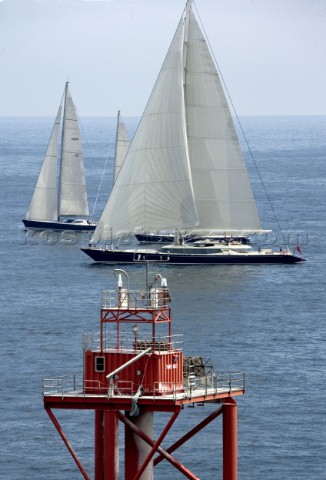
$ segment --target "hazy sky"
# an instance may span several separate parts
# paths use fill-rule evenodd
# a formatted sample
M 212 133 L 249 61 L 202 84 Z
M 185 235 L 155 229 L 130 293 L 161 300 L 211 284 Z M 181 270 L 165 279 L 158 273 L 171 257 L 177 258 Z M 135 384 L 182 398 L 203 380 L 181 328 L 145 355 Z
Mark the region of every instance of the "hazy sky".
M 112 116 L 120 109 L 124 116 L 140 115 L 144 108 L 184 8 L 185 0 L 0 0 L 0 115 L 55 116 L 66 80 L 70 80 L 70 88 L 80 116 Z M 326 0 L 197 0 L 195 3 L 238 115 L 303 115 L 326 114 Z

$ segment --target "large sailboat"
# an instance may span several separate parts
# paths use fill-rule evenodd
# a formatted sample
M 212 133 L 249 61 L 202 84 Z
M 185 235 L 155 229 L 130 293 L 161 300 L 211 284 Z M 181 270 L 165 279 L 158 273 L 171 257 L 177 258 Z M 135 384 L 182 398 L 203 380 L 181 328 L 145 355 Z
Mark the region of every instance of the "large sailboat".
M 192 8 L 193 2 L 188 1 L 134 137 L 93 236 L 90 245 L 81 249 L 95 261 L 111 263 L 130 263 L 136 261 L 161 261 L 169 263 L 292 263 L 302 260 L 287 250 L 275 252 L 268 250 L 252 251 L 248 245 L 243 248 L 236 247 L 234 242 L 219 243 L 205 242 L 194 244 L 185 243 L 180 236 L 174 245 L 165 246 L 158 250 L 146 249 L 132 249 L 124 250 L 101 245 L 101 243 L 126 235 L 173 231 L 201 235 L 243 236 L 263 232 L 258 215 L 249 179 L 233 121 L 213 57 Z
M 87 231 L 95 230 L 97 223 L 90 220 L 87 196 L 82 148 L 80 136 L 80 130 L 77 117 L 76 109 L 69 90 L 68 82 L 66 82 L 64 93 L 57 115 L 47 149 L 26 217 L 23 221 L 26 228 L 33 229 L 39 229 Z M 61 119 L 62 121 L 61 142 L 59 141 Z M 60 153 L 59 152 L 59 143 L 61 143 Z M 59 164 L 59 176 L 58 173 L 58 162 Z

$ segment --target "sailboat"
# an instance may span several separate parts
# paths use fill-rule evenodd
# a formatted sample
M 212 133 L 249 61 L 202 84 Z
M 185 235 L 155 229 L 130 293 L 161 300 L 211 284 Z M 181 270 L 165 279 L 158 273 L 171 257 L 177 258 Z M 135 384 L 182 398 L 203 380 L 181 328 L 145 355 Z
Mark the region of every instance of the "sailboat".
M 26 217 L 23 221 L 26 228 L 31 229 L 71 230 L 80 231 L 94 231 L 97 223 L 90 220 L 85 178 L 82 148 L 80 137 L 80 130 L 77 117 L 76 109 L 69 90 L 68 82 L 66 82 L 63 96 L 58 111 L 46 152 Z M 61 119 L 62 121 L 60 156 L 59 153 L 59 138 Z M 59 162 L 59 180 L 57 173 Z
M 90 246 L 81 249 L 95 261 L 111 263 L 128 263 L 142 261 L 152 261 L 188 264 L 195 263 L 292 263 L 302 260 L 289 251 L 275 252 L 268 250 L 253 251 L 246 245 L 242 248 L 232 243 L 201 242 L 194 244 L 185 243 L 179 232 L 195 233 L 201 235 L 246 235 L 265 232 L 261 227 L 250 183 L 233 120 L 213 58 L 193 10 L 193 1 L 188 1 L 127 154 L 92 238 Z M 162 246 L 159 250 L 147 249 L 135 249 L 121 250 L 100 245 L 105 241 L 125 235 L 135 235 L 147 232 L 175 230 L 178 234 L 174 245 Z
M 119 173 L 128 151 L 130 144 L 128 133 L 126 126 L 121 116 L 120 110 L 118 111 L 117 118 L 116 137 L 115 148 L 114 167 L 113 180 L 113 185 L 115 183 Z

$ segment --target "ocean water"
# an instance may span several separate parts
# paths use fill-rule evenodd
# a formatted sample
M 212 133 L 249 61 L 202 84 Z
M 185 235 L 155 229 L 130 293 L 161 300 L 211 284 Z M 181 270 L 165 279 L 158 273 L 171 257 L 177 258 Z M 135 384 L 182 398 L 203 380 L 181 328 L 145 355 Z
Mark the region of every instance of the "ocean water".
M 246 394 L 236 398 L 238 405 L 238 467 L 240 480 L 321 480 L 325 478 L 326 450 L 325 364 L 326 360 L 326 246 L 325 194 L 326 190 L 326 117 L 248 117 L 241 119 L 254 160 L 246 148 L 246 158 L 263 226 L 273 229 L 273 234 L 264 239 L 265 243 L 277 246 L 281 242 L 294 247 L 299 243 L 307 262 L 297 265 L 162 267 L 156 270 L 167 278 L 172 298 L 173 333 L 185 333 L 184 354 L 211 358 L 216 370 L 246 372 Z M 52 118 L 0 118 L 1 205 L 0 251 L 2 280 L 0 294 L 1 321 L 0 326 L 1 411 L 0 476 L 2 480 L 78 480 L 82 477 L 43 408 L 41 389 L 41 378 L 82 372 L 81 334 L 98 330 L 101 290 L 115 287 L 114 267 L 93 264 L 78 248 L 88 242 L 88 235 L 64 236 L 54 233 L 32 235 L 23 230 L 21 221 L 28 207 L 53 122 Z M 91 209 L 98 195 L 95 217 L 99 215 L 110 190 L 116 119 L 108 118 L 82 118 L 86 171 Z M 202 480 L 221 479 L 221 418 L 217 419 L 174 454 Z M 89 474 L 93 478 L 93 413 L 87 412 L 55 411 L 58 419 Z M 208 415 L 216 406 L 184 408 L 165 443 L 166 447 Z M 126 267 L 131 288 L 143 288 L 146 273 L 140 265 Z M 155 479 L 178 479 L 184 477 L 165 461 L 155 469 Z M 156 415 L 155 430 L 158 435 L 167 419 L 164 415 Z M 125 119 L 132 132 L 137 124 L 135 119 Z M 102 188 L 99 196 L 97 191 L 102 176 Z

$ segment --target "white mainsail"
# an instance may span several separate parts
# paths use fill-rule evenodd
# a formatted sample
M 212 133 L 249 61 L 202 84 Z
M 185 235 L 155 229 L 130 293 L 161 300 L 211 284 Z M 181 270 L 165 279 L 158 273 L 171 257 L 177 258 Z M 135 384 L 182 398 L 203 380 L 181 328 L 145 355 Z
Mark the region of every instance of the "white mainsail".
M 125 159 L 91 241 L 97 243 L 124 234 L 128 234 L 143 230 L 150 231 L 154 228 L 161 230 L 172 228 L 187 228 L 197 225 L 198 221 L 192 185 L 188 154 L 185 119 L 185 111 L 183 91 L 183 69 L 181 57 L 183 34 L 183 22 L 181 21 L 178 27 L 151 95 Z
M 89 216 L 85 176 L 81 141 L 80 136 L 80 132 L 76 110 L 69 91 L 68 84 L 66 84 L 65 106 L 64 111 L 62 145 L 61 152 L 59 196 L 59 216 Z
M 58 145 L 58 140 L 60 125 L 62 106 L 60 105 L 54 125 L 38 179 L 34 191 L 28 211 L 26 215 L 26 220 L 53 221 L 58 220 L 57 182 L 57 167 Z
M 114 169 L 113 184 L 114 184 L 118 175 L 127 153 L 130 145 L 130 142 L 127 129 L 125 124 L 122 119 L 119 110 L 117 120 L 116 142 L 115 149 L 115 156 Z
M 201 30 L 188 1 L 147 105 L 125 160 L 91 241 L 95 243 L 124 234 L 177 229 L 216 232 L 259 232 L 261 228 L 247 172 L 227 101 L 213 59 Z

